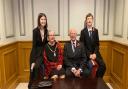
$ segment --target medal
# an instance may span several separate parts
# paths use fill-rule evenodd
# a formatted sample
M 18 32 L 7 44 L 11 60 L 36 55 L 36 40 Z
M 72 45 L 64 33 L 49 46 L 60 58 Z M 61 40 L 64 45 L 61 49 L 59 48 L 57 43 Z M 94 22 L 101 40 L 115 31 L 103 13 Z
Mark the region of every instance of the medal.
M 55 50 L 52 50 L 48 44 L 47 43 L 48 47 L 53 54 L 54 57 L 58 56 L 56 54 L 57 45 L 56 44 Z
M 56 53 L 54 51 L 54 57 L 56 57 Z

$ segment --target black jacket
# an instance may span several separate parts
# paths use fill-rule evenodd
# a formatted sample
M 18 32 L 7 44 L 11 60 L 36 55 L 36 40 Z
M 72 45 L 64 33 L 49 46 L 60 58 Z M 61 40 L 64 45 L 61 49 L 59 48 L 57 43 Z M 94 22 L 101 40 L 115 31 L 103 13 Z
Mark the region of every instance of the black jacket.
M 89 54 L 96 53 L 96 54 L 99 53 L 99 39 L 98 30 L 95 28 L 91 28 L 93 29 L 92 32 L 92 40 L 89 36 L 88 30 L 89 29 L 85 28 L 81 31 L 80 39 L 80 43 L 81 41 L 83 43 L 85 47 L 85 51 L 86 51 L 88 57 L 91 55 Z
M 87 58 L 85 53 L 84 50 L 85 52 L 83 44 L 78 41 L 77 40 L 76 45 L 75 52 L 73 52 L 72 48 L 72 44 L 70 40 L 69 42 L 65 43 L 64 48 L 64 63 L 65 67 L 71 67 L 69 68 L 76 67 L 82 68 L 84 65 L 85 63 L 86 65 L 86 63 Z
M 42 42 L 41 32 L 40 34 L 40 30 L 37 26 L 33 31 L 33 35 L 32 48 L 30 56 L 30 63 L 36 62 L 37 59 L 41 57 L 43 58 L 43 51 L 44 47 L 47 42 L 47 37 L 48 31 L 49 30 L 45 29 L 44 34 L 44 39 Z

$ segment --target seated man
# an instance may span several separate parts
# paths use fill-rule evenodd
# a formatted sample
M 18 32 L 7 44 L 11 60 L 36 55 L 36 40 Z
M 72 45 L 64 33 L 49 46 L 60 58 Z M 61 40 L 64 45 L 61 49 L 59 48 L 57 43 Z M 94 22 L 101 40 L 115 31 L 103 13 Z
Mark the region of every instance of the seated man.
M 99 38 L 98 31 L 97 29 L 93 27 L 93 22 L 94 18 L 92 14 L 90 13 L 88 13 L 85 18 L 85 28 L 82 30 L 81 31 L 80 40 L 84 45 L 88 60 L 91 61 L 92 64 L 90 65 L 94 66 L 98 66 L 99 67 L 95 68 L 95 71 L 93 69 L 91 70 L 95 72 L 91 72 L 93 73 L 94 76 L 98 77 L 103 78 L 104 75 L 106 70 L 106 65 L 100 53 L 99 48 L 99 44 L 100 46 L 99 42 Z
M 83 77 L 81 76 L 87 77 L 89 75 L 90 71 L 87 69 L 86 64 L 86 59 L 87 61 L 86 55 L 84 51 L 85 51 L 84 48 L 84 46 L 77 40 L 76 39 L 77 34 L 75 29 L 71 29 L 69 32 L 70 38 L 71 40 L 69 42 L 65 43 L 64 48 L 64 63 L 66 70 L 66 74 L 69 78 L 69 76 L 72 77 Z
M 62 49 L 59 43 L 55 41 L 55 36 L 54 31 L 49 31 L 48 34 L 48 40 L 49 42 L 45 45 L 44 50 L 44 60 L 45 70 L 45 74 L 46 78 L 48 78 L 55 79 L 59 77 L 60 78 L 65 78 L 65 72 L 63 68 L 62 69 L 63 59 Z

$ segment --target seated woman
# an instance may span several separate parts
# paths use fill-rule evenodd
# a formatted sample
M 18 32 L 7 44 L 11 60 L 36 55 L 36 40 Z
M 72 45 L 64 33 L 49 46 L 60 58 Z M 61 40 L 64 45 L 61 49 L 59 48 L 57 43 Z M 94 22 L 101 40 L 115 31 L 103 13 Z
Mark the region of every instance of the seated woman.
M 62 79 L 63 78 L 65 78 L 65 72 L 63 68 L 62 69 L 63 59 L 62 49 L 59 43 L 55 41 L 55 36 L 54 31 L 49 31 L 48 34 L 48 40 L 49 42 L 45 45 L 44 52 L 44 59 L 45 71 L 45 75 L 46 77 L 45 78 L 57 79 L 58 77 Z

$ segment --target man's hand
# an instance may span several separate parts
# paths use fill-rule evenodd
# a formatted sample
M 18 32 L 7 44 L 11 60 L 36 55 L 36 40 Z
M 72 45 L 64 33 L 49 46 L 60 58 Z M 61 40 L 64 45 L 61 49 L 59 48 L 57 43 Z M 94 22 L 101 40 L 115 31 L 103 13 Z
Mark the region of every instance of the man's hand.
M 81 77 L 80 74 L 81 72 L 79 68 L 75 73 L 76 78 L 77 77 Z
M 62 67 L 62 65 L 58 65 L 57 68 L 57 70 L 60 70 Z
M 92 55 L 92 60 L 95 60 L 96 58 L 96 54 L 94 52 Z
M 91 53 L 89 57 L 91 60 L 93 56 Z
M 74 72 L 78 71 L 73 67 L 71 70 L 73 73 L 74 74 L 76 73 Z
M 91 60 L 95 60 L 96 58 L 96 54 L 94 53 L 92 54 L 90 54 L 90 58 Z

